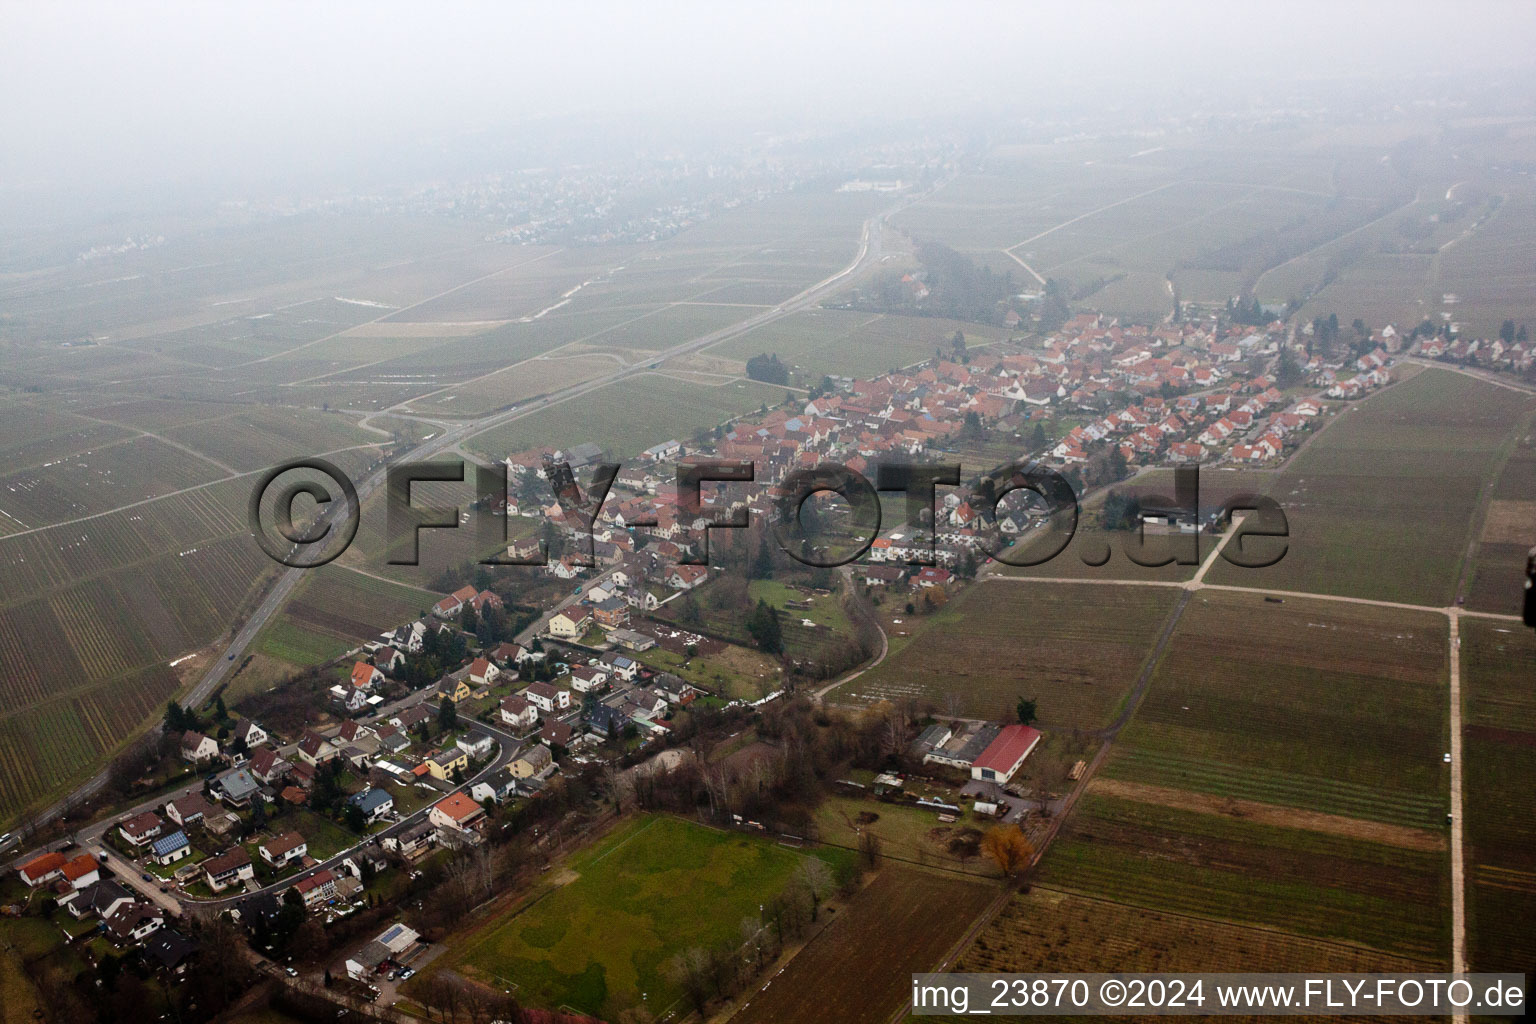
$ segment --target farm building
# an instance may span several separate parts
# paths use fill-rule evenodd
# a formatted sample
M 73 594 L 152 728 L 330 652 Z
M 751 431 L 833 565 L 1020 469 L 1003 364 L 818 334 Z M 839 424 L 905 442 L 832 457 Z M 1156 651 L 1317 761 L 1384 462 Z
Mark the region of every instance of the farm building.
M 1042 733 L 1032 727 L 1021 725 L 1011 725 L 1002 729 L 1000 733 L 970 767 L 974 779 L 1004 784 L 1016 773 L 1039 742 Z

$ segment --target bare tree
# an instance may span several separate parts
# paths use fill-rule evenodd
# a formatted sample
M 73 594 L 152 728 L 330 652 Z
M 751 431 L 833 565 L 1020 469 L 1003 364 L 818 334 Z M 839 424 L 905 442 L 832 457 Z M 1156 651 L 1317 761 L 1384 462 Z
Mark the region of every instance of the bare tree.
M 859 851 L 867 867 L 873 869 L 877 867 L 881 859 L 882 849 L 881 841 L 877 835 L 866 828 L 860 835 L 859 844 Z
M 1049 816 L 1052 793 L 1064 775 L 1061 761 L 1053 754 L 1043 753 L 1036 761 L 1031 782 L 1032 792 L 1038 806 L 1039 813 L 1043 816 Z
M 796 876 L 803 882 L 811 900 L 811 918 L 813 922 L 818 918 L 821 902 L 835 890 L 836 884 L 832 873 L 825 861 L 813 856 L 802 861 Z

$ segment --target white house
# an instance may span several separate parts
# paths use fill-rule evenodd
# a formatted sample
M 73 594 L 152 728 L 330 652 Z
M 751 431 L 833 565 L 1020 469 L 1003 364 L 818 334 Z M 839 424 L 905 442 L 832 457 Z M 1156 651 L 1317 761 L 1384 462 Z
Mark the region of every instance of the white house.
M 262 859 L 275 867 L 282 867 L 299 860 L 307 855 L 307 842 L 299 833 L 290 831 L 262 842 L 258 847 L 258 852 Z
M 524 730 L 532 728 L 538 722 L 538 710 L 531 702 L 521 696 L 512 696 L 503 701 L 500 710 L 500 717 L 503 723 L 516 730 Z
M 456 745 L 472 758 L 482 758 L 489 755 L 494 744 L 491 736 L 483 732 L 472 732 L 457 738 Z
M 484 657 L 479 657 L 472 662 L 469 671 L 469 678 L 472 683 L 478 685 L 488 685 L 494 682 L 501 672 L 494 662 Z
M 219 751 L 218 745 L 215 740 L 195 730 L 188 730 L 182 735 L 181 748 L 181 754 L 184 759 L 195 763 L 216 757 Z
M 523 694 L 528 701 L 545 713 L 553 713 L 557 710 L 567 710 L 570 705 L 570 691 L 558 689 L 544 682 L 534 682 L 529 685 Z
M 232 735 L 235 740 L 243 741 L 247 748 L 253 749 L 267 742 L 270 738 L 268 732 L 256 722 L 249 719 L 243 719 L 236 727 Z
M 150 854 L 157 864 L 165 866 L 180 860 L 190 855 L 192 851 L 189 840 L 184 832 L 178 831 L 154 841 L 151 845 Z

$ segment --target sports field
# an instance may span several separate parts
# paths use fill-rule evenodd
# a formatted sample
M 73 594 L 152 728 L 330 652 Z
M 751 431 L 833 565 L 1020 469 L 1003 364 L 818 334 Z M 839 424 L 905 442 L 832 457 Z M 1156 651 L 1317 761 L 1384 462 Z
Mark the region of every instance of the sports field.
M 519 1000 L 529 1006 L 570 1007 L 584 1013 L 612 1018 L 625 1008 L 643 1003 L 664 1012 L 682 993 L 667 979 L 666 961 L 694 946 L 710 947 L 739 937 L 742 918 L 757 918 L 759 905 L 785 888 L 802 859 L 812 855 L 836 865 L 851 864 L 853 853 L 835 849 L 796 852 L 764 839 L 722 832 L 669 817 L 644 817 L 622 826 L 600 843 L 569 858 L 555 877 L 559 887 L 513 916 L 495 920 L 454 941 L 434 966 L 452 968 L 470 978 L 512 989 Z

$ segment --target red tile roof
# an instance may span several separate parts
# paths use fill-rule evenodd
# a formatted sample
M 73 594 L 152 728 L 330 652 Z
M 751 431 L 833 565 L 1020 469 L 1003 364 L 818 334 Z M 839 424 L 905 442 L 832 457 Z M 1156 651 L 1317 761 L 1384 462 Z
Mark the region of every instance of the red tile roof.
M 1010 725 L 1004 729 L 973 763 L 974 768 L 991 769 L 999 774 L 1009 773 L 1040 739 L 1041 733 L 1032 727 L 1020 725 Z

